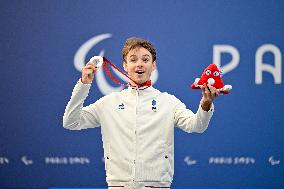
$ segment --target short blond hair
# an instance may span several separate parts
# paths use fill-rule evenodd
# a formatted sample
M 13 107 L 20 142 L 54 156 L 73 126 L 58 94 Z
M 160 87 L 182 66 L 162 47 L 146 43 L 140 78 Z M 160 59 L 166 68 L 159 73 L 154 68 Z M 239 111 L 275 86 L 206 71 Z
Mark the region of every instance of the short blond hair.
M 140 38 L 132 37 L 127 39 L 122 50 L 122 58 L 125 63 L 126 61 L 126 57 L 129 52 L 133 49 L 139 48 L 142 47 L 146 49 L 151 53 L 153 60 L 153 62 L 156 61 L 156 50 L 152 43 L 146 40 Z

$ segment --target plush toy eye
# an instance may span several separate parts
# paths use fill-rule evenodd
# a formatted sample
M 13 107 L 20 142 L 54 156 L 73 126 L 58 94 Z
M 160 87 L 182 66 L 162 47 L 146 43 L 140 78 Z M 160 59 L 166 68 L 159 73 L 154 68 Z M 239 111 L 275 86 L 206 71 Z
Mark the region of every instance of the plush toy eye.
M 215 76 L 219 76 L 221 74 L 217 71 L 216 71 L 212 74 Z
M 211 73 L 211 71 L 210 70 L 206 70 L 206 72 L 205 72 L 208 77 Z

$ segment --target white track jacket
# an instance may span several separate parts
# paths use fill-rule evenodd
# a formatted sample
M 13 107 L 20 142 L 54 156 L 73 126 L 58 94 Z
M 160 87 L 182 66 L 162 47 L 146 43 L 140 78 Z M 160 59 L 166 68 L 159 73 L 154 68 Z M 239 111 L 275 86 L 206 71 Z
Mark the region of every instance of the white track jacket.
M 214 106 L 207 112 L 202 110 L 200 105 L 196 115 L 190 110 L 179 100 L 174 96 L 167 93 L 163 93 L 152 87 L 147 88 L 143 90 L 130 87 L 119 92 L 114 92 L 101 98 L 89 106 L 83 107 L 83 103 L 89 92 L 91 84 L 84 84 L 79 81 L 73 90 L 71 98 L 66 107 L 63 119 L 63 127 L 67 129 L 76 130 L 99 127 L 101 126 L 105 162 L 106 178 L 109 188 L 145 188 L 169 188 L 173 179 L 174 169 L 174 127 L 177 127 L 187 132 L 196 132 L 200 133 L 204 132 L 207 128 L 214 111 Z

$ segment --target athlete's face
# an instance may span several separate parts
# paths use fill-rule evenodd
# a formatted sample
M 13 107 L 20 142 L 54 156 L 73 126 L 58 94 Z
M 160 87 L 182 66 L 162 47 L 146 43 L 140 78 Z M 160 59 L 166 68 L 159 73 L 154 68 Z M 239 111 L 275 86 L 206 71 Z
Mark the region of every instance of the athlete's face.
M 153 63 L 153 58 L 150 52 L 146 49 L 142 47 L 137 48 L 133 49 L 127 54 L 126 59 L 127 60 L 123 63 L 124 69 L 128 74 L 130 78 L 134 80 L 137 84 L 142 84 L 147 81 L 150 80 L 151 73 L 156 69 L 156 64 L 155 60 Z M 136 84 L 131 81 L 130 80 L 131 85 L 135 86 Z

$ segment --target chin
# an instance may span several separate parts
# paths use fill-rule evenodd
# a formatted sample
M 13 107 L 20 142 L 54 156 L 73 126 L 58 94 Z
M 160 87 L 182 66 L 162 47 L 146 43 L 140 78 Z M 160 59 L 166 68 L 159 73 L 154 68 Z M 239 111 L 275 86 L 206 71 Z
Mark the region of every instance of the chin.
M 139 84 L 143 84 L 145 81 L 145 79 L 141 78 L 137 78 L 136 77 L 135 82 Z
M 141 85 L 142 84 L 146 81 L 140 81 L 142 80 L 138 81 L 137 80 L 137 84 Z
M 138 85 L 142 85 L 145 81 L 146 83 L 146 81 L 138 79 L 139 80 L 135 80 L 135 81 Z

